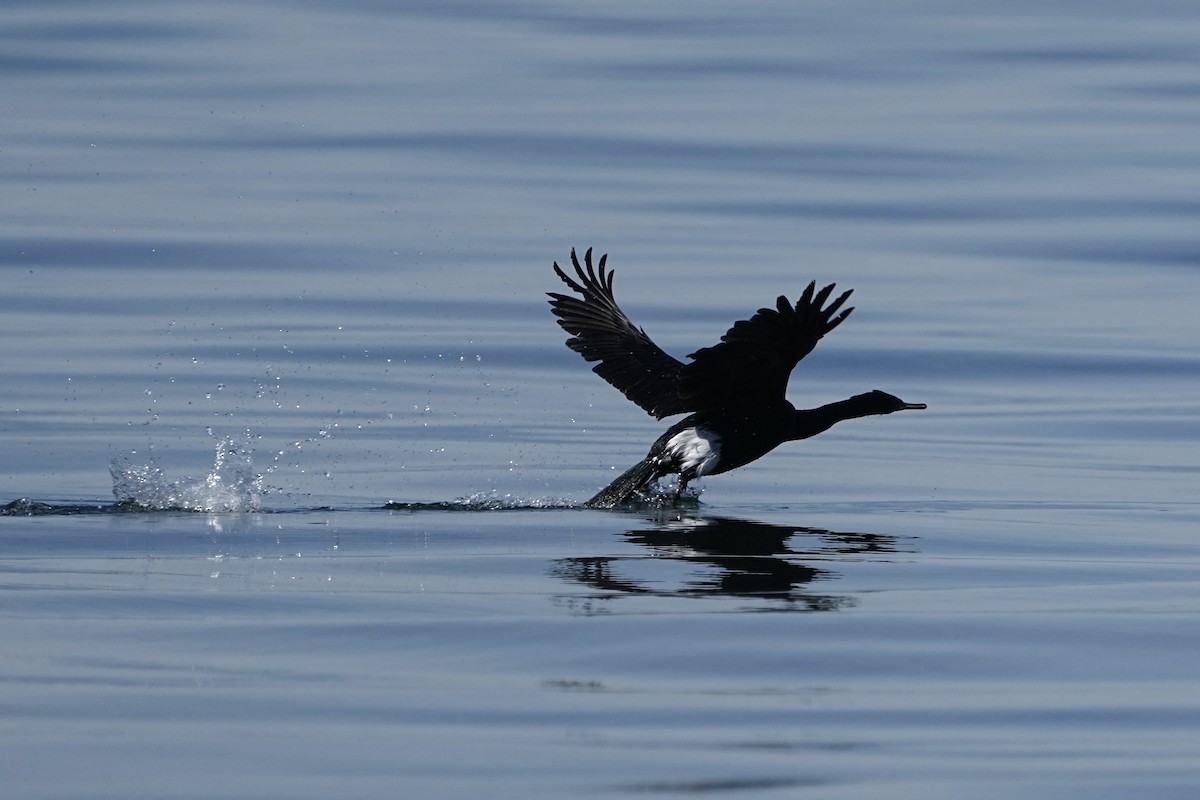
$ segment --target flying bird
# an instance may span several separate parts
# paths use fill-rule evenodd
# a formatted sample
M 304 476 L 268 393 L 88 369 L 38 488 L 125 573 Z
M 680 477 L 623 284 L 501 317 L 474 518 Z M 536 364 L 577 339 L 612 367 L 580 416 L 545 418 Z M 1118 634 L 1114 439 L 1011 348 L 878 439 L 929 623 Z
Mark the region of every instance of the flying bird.
M 596 508 L 611 508 L 626 504 L 660 477 L 677 473 L 676 499 L 695 478 L 723 473 L 755 461 L 784 442 L 810 438 L 847 419 L 925 408 L 924 403 L 907 403 L 878 389 L 812 409 L 796 409 L 784 396 L 792 369 L 814 348 L 819 340 L 847 318 L 854 308 L 842 308 L 852 293 L 847 290 L 828 303 L 836 284 L 817 290 L 814 280 L 794 304 L 781 295 L 773 308 L 761 308 L 749 319 L 736 322 L 715 345 L 695 351 L 684 364 L 659 348 L 618 306 L 613 293 L 613 273 L 606 268 L 607 255 L 602 255 L 594 268 L 590 247 L 581 265 L 573 248 L 571 254 L 575 278 L 554 263 L 555 274 L 578 296 L 549 292 L 550 306 L 560 326 L 572 336 L 565 344 L 595 365 L 593 371 L 658 420 L 687 413 L 654 442 L 646 456 L 584 504 Z

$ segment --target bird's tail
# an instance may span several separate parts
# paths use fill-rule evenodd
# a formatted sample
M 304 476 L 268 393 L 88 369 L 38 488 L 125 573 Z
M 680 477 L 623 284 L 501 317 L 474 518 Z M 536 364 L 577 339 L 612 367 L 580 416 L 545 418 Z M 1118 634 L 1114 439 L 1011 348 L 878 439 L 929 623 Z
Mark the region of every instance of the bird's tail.
M 605 488 L 585 503 L 586 508 L 612 508 L 626 504 L 633 499 L 635 495 L 657 477 L 656 470 L 656 464 L 650 458 L 646 458 L 623 473 Z

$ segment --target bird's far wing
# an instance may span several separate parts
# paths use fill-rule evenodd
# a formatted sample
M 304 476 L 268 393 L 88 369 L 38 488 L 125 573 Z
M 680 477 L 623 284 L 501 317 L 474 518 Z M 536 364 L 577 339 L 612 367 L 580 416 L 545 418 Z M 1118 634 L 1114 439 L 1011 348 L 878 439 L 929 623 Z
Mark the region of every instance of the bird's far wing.
M 835 287 L 833 283 L 818 291 L 812 281 L 794 306 L 783 296 L 779 296 L 775 308 L 760 308 L 750 319 L 737 322 L 724 334 L 717 345 L 699 350 L 688 357 L 694 360 L 681 369 L 679 395 L 688 408 L 703 409 L 755 405 L 764 401 L 773 402 L 784 397 L 790 373 L 799 361 L 812 351 L 820 339 L 843 321 L 854 309 L 849 308 L 837 313 L 852 293 L 847 291 L 825 306 Z
M 689 410 L 681 402 L 678 389 L 680 371 L 684 364 L 663 351 L 639 328 L 635 326 L 618 306 L 613 295 L 613 273 L 606 270 L 606 255 L 601 256 L 597 272 L 592 263 L 592 252 L 590 247 L 584 257 L 586 272 L 572 248 L 571 257 L 578 281 L 569 276 L 554 262 L 554 270 L 567 286 L 583 298 L 556 293 L 548 293 L 552 310 L 562 328 L 573 336 L 565 343 L 589 362 L 599 362 L 592 370 L 646 411 L 659 419 Z

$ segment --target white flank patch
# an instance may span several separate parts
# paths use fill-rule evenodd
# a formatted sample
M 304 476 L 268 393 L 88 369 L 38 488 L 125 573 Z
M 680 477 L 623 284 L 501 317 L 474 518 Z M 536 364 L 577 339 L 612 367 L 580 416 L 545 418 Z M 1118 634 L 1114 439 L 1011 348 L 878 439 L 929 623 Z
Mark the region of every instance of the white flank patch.
M 695 477 L 702 477 L 715 467 L 720 453 L 720 437 L 704 428 L 688 428 L 679 432 L 667 442 L 666 453 L 677 459 L 683 472 L 694 470 Z

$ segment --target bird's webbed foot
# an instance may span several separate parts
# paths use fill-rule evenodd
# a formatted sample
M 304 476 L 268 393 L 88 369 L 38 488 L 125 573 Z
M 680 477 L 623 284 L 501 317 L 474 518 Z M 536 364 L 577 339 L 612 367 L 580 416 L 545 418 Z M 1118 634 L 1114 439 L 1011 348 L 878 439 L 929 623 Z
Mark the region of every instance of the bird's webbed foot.
M 672 505 L 678 506 L 688 486 L 689 478 L 682 474 L 680 474 L 676 483 L 675 488 L 671 496 Z

